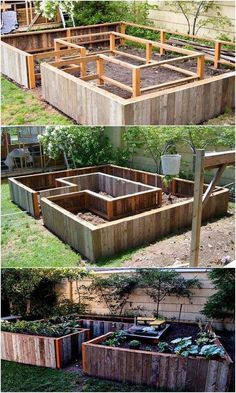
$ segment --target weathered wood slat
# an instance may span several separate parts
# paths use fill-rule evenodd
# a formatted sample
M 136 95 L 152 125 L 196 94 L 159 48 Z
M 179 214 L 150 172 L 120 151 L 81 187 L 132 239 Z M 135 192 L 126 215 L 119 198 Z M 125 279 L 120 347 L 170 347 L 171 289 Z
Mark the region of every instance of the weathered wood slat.
M 211 360 L 201 357 L 193 357 L 183 358 L 174 354 L 169 354 L 126 349 L 118 347 L 107 347 L 100 344 L 109 337 L 111 333 L 107 334 L 83 344 L 83 371 L 90 376 L 123 382 L 129 382 L 135 384 L 143 384 L 173 391 L 177 390 L 196 391 L 227 391 L 229 384 L 229 377 L 231 370 L 232 361 L 226 355 L 225 359 L 215 360 Z
M 82 343 L 89 339 L 89 330 L 85 329 L 81 329 L 80 331 L 60 338 L 47 337 L 14 333 L 1 331 L 1 355 L 3 360 L 13 361 L 21 363 L 53 368 L 60 368 L 65 366 L 75 358 L 82 355 Z

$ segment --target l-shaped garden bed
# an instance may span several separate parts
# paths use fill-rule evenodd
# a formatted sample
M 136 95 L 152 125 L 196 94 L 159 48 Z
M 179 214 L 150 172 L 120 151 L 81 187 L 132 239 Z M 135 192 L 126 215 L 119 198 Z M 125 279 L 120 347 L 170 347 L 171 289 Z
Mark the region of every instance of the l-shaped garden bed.
M 203 355 L 208 349 L 200 345 L 199 354 L 192 355 L 189 353 L 186 355 L 180 354 L 182 350 L 177 348 L 184 344 L 179 340 L 184 339 L 187 344 L 190 352 L 194 344 L 196 352 L 196 337 L 184 337 L 186 333 L 182 333 L 183 337 L 171 341 L 177 343 L 172 345 L 175 349 L 170 353 L 163 353 L 164 343 L 152 344 L 150 340 L 145 344 L 142 339 L 139 339 L 140 347 L 135 349 L 130 349 L 127 340 L 122 339 L 122 335 L 114 335 L 114 333 L 109 333 L 83 344 L 83 369 L 86 374 L 95 377 L 124 382 L 154 386 L 160 388 L 171 390 L 206 392 L 215 391 L 227 391 L 229 386 L 232 366 L 232 360 L 222 346 L 218 339 L 215 339 L 212 350 L 216 351 L 217 355 Z M 120 337 L 118 344 L 115 337 Z M 165 340 L 169 341 L 166 333 Z M 130 347 L 135 345 L 130 342 Z
M 132 209 L 132 202 L 135 208 L 135 194 L 123 198 L 131 198 L 131 205 L 124 205 L 129 213 L 127 217 L 113 219 L 109 221 L 89 222 L 79 216 L 81 207 L 78 200 L 86 196 L 77 189 L 78 184 L 64 186 L 66 185 L 59 180 L 67 178 L 99 172 L 116 178 L 131 180 L 137 187 L 139 183 L 153 187 L 157 190 L 163 187 L 162 181 L 163 176 L 142 171 L 110 165 L 92 167 L 13 178 L 9 179 L 12 200 L 33 215 L 40 216 L 40 208 L 42 212 L 44 225 L 65 242 L 91 260 L 96 261 L 100 258 L 113 255 L 123 250 L 140 246 L 155 241 L 159 238 L 175 232 L 180 229 L 190 227 L 192 220 L 192 214 L 194 182 L 177 178 L 173 179 L 170 188 L 175 198 L 175 203 L 159 207 L 152 204 L 148 207 L 145 201 L 145 212 L 139 212 Z M 223 216 L 227 213 L 229 190 L 220 187 L 216 187 L 203 210 L 203 221 L 210 218 Z M 96 199 L 103 200 L 97 194 Z M 203 189 L 206 190 L 207 184 Z

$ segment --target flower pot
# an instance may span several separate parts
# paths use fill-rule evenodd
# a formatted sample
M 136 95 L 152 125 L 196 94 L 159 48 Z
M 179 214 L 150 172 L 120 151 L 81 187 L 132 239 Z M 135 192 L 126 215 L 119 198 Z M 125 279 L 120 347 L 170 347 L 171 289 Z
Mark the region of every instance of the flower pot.
M 161 156 L 162 171 L 164 175 L 178 175 L 180 171 L 181 155 L 177 154 L 173 155 L 165 155 Z

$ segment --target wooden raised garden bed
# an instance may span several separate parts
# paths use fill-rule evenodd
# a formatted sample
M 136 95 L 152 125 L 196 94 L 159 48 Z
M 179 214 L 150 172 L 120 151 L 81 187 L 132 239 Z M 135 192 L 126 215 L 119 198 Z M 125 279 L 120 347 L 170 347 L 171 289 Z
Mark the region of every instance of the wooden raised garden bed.
M 176 196 L 177 202 L 161 207 L 155 207 L 141 213 L 130 211 L 130 216 L 105 222 L 101 221 L 96 225 L 77 216 L 79 203 L 78 199 L 84 198 L 84 195 L 74 191 L 75 186 L 58 187 L 58 179 L 85 174 L 100 172 L 154 187 L 161 188 L 163 176 L 151 173 L 110 165 L 106 165 L 98 167 L 92 167 L 20 177 L 9 179 L 12 200 L 33 215 L 39 217 L 41 208 L 45 226 L 64 241 L 94 262 L 102 257 L 113 255 L 123 250 L 143 245 L 155 241 L 161 237 L 172 233 L 181 228 L 190 227 L 192 220 L 193 192 L 194 182 L 175 178 L 171 185 L 172 194 Z M 203 210 L 203 221 L 210 218 L 223 216 L 227 213 L 229 190 L 217 186 Z M 187 199 L 178 202 L 178 197 Z M 203 189 L 206 190 L 207 184 Z
M 110 337 L 112 333 L 108 333 L 83 344 L 82 347 L 83 371 L 90 376 L 117 381 L 154 386 L 157 388 L 169 389 L 175 391 L 175 389 L 179 390 L 203 392 L 220 391 L 220 392 L 227 391 L 229 386 L 231 373 L 232 361 L 226 352 L 223 359 L 209 359 L 199 356 L 195 357 L 191 356 L 185 358 L 171 353 L 164 353 L 107 346 L 103 345 L 102 342 Z
M 34 88 L 37 82 L 42 79 L 42 90 L 44 99 L 81 124 L 97 125 L 154 124 L 198 124 L 224 112 L 226 108 L 234 108 L 234 72 L 225 72 L 215 76 L 210 75 L 204 80 L 204 73 L 205 59 L 214 63 L 215 70 L 222 64 L 228 67 L 233 67 L 234 61 L 226 61 L 221 59 L 221 47 L 234 44 L 224 41 L 207 40 L 212 43 L 212 55 L 208 55 L 197 48 L 193 51 L 172 44 L 166 38 L 166 33 L 171 34 L 159 29 L 142 26 L 142 30 L 148 29 L 156 31 L 161 36 L 154 41 L 144 39 L 128 34 L 127 30 L 131 26 L 139 28 L 141 26 L 120 22 L 96 25 L 19 34 L 13 34 L 2 37 L 2 73 L 25 87 Z M 145 55 L 132 54 L 129 49 L 122 52 L 122 48 L 129 40 L 146 47 Z M 177 53 L 177 57 L 154 59 L 153 49 L 158 49 L 160 56 Z M 103 45 L 110 42 L 110 48 L 97 48 L 88 53 L 87 46 Z M 171 72 L 170 79 L 158 81 L 159 72 Z M 117 78 L 112 74 L 122 75 L 127 72 L 127 77 L 124 81 Z M 148 71 L 152 72 L 152 82 L 147 84 L 149 77 L 143 75 Z M 186 68 L 184 63 L 195 62 L 195 67 Z M 107 73 L 106 64 L 112 69 L 111 75 Z M 66 100 L 67 96 L 71 96 L 71 100 Z M 200 37 L 194 37 L 200 40 L 205 40 Z M 127 92 L 124 99 L 122 93 Z M 118 67 L 119 72 L 114 69 Z
M 38 31 L 10 34 L 1 36 L 1 72 L 5 75 L 24 87 L 31 88 L 36 87 L 36 82 L 41 80 L 40 68 L 38 63 L 44 61 L 56 60 L 58 55 L 57 51 L 54 50 L 54 39 L 68 37 L 72 35 L 82 35 L 110 31 L 119 31 L 119 25 L 118 21 L 113 23 L 108 23 L 84 26 Z M 104 36 L 98 37 L 100 36 L 93 37 L 87 37 L 87 39 L 82 43 L 88 45 L 102 45 L 108 42 L 109 37 Z M 82 53 L 81 52 L 80 48 L 60 49 L 60 56 L 71 56 Z
M 25 334 L 1 331 L 1 356 L 3 360 L 39 366 L 55 368 L 62 368 L 72 361 L 72 360 L 81 356 L 82 347 L 82 343 L 89 340 L 90 329 L 79 329 L 79 331 L 59 338 L 40 336 Z
M 204 79 L 205 57 L 204 53 L 189 50 L 116 32 L 110 32 L 110 48 L 106 54 L 99 52 L 71 59 L 61 60 L 48 64 L 43 63 L 41 67 L 42 77 L 42 89 L 44 99 L 81 124 L 115 125 L 138 124 L 197 124 L 224 112 L 226 106 L 234 108 L 234 72 L 228 73 Z M 163 68 L 173 71 L 172 81 L 154 83 L 147 85 L 143 78 L 143 72 L 150 70 L 157 76 Z M 146 46 L 146 56 L 142 57 L 123 51 L 115 46 L 117 38 L 122 45 L 128 40 Z M 106 63 L 109 67 L 120 67 L 120 72 L 125 69 L 131 76 L 127 75 L 127 79 L 131 78 L 130 82 L 124 82 L 107 73 Z M 161 56 L 167 52 L 172 54 L 176 52 L 182 56 L 160 60 L 152 60 L 152 48 L 159 48 Z M 182 64 L 196 60 L 196 71 L 186 70 Z M 78 37 L 72 37 L 65 40 L 58 40 L 58 44 L 77 46 L 70 41 Z M 62 94 L 57 93 L 61 91 L 67 92 L 73 99 L 68 102 Z M 87 72 L 88 64 L 95 63 L 95 71 Z M 122 91 L 128 92 L 128 96 L 122 96 Z M 145 64 L 137 65 L 137 60 Z M 81 97 L 83 97 L 83 105 L 81 105 Z M 77 75 L 80 68 L 79 78 Z M 116 88 L 111 90 L 112 85 Z M 178 66 L 180 62 L 182 66 Z

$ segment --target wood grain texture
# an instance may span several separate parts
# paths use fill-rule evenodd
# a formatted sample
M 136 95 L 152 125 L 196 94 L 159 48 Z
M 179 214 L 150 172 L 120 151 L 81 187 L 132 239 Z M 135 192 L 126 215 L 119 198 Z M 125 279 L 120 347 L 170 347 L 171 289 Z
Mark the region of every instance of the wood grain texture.
M 42 76 L 42 82 L 43 98 L 48 102 L 75 120 L 78 124 L 97 125 L 139 125 L 176 124 L 198 124 L 208 120 L 224 112 L 226 108 L 234 108 L 234 73 L 230 72 L 222 75 L 198 81 L 186 83 L 185 85 L 169 88 L 162 91 L 146 94 L 136 98 L 124 99 L 90 84 L 48 64 L 42 64 L 41 68 Z M 71 100 L 64 99 L 70 94 Z M 66 94 L 57 94 L 62 91 Z
M 1 355 L 3 360 L 11 361 L 45 367 L 56 368 L 61 368 L 65 366 L 74 359 L 82 355 L 82 343 L 86 341 L 89 337 L 88 335 L 89 329 L 81 329 L 79 332 L 58 338 L 39 336 L 6 332 L 1 331 Z
M 229 377 L 231 372 L 232 362 L 228 355 L 222 360 L 211 360 L 201 357 L 193 358 L 195 357 L 182 358 L 173 354 L 169 354 L 126 349 L 117 347 L 108 347 L 101 345 L 102 341 L 108 339 L 111 333 L 99 337 L 83 344 L 83 369 L 86 374 L 90 376 L 111 380 L 136 384 L 142 384 L 175 391 L 175 389 L 183 389 L 187 391 L 205 392 L 212 391 L 227 391 L 229 386 Z
M 16 48 L 11 46 L 4 42 L 1 42 L 1 70 L 2 74 L 6 76 L 21 85 L 28 88 L 29 86 L 28 78 L 27 53 L 24 52 Z

